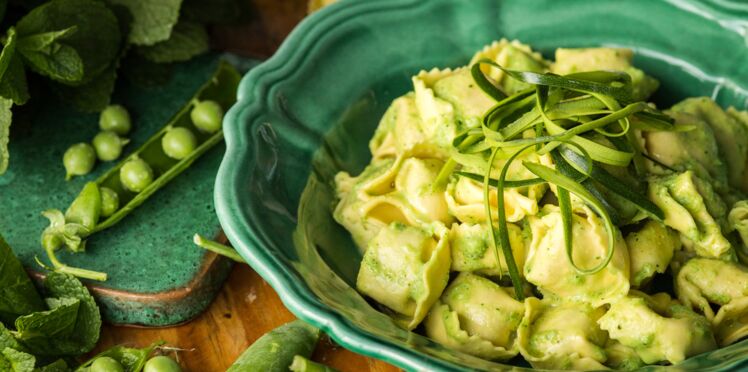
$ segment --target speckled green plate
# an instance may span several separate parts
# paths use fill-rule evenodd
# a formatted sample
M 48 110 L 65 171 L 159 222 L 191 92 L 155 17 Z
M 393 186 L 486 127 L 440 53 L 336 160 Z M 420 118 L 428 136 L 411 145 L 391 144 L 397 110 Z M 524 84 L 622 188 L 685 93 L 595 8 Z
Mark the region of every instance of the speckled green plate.
M 210 304 L 230 269 L 230 263 L 198 248 L 192 242 L 192 235 L 197 232 L 211 237 L 220 231 L 212 200 L 214 178 L 224 150 L 224 144 L 219 144 L 117 225 L 93 236 L 88 242 L 86 254 L 60 253 L 60 259 L 71 265 L 109 273 L 109 280 L 103 283 L 87 282 L 99 302 L 105 319 L 111 323 L 150 326 L 163 326 L 183 322 L 197 315 Z M 111 167 L 113 163 L 99 163 L 92 174 L 66 181 L 61 159 L 66 148 L 74 143 L 90 141 L 98 131 L 98 114 L 79 114 L 56 101 L 37 106 L 31 122 L 23 122 L 23 116 L 18 117 L 12 128 L 10 147 L 11 160 L 8 172 L 0 177 L 0 231 L 27 268 L 35 272 L 43 271 L 34 261 L 35 254 L 46 260 L 40 244 L 40 234 L 49 223 L 40 213 L 49 208 L 66 209 L 86 182 L 96 178 Z M 165 124 L 195 93 L 212 75 L 218 65 L 219 55 L 208 55 L 177 65 L 165 84 L 149 88 L 134 86 L 121 79 L 113 100 L 126 105 L 133 116 L 134 126 L 126 152 L 134 150 Z
M 287 307 L 301 318 L 320 327 L 346 348 L 411 370 L 490 369 L 512 368 L 446 349 L 417 334 L 399 329 L 390 319 L 375 309 L 353 289 L 361 256 L 345 231 L 331 219 L 333 174 L 342 169 L 357 174 L 369 160 L 367 143 L 378 121 L 391 100 L 411 89 L 409 77 L 422 68 L 459 66 L 467 63 L 472 53 L 493 40 L 504 37 L 520 39 L 549 56 L 555 48 L 609 45 L 636 49 L 635 63 L 663 82 L 654 100 L 664 106 L 688 96 L 712 96 L 721 104 L 745 109 L 748 101 L 748 3 L 736 1 L 694 1 L 480 0 L 407 0 L 343 1 L 308 18 L 293 32 L 275 56 L 245 76 L 239 90 L 239 100 L 226 119 L 227 151 L 219 171 L 216 187 L 216 209 L 227 236 L 249 263 L 277 290 Z M 690 359 L 676 367 L 648 367 L 706 371 L 729 370 L 748 365 L 748 342 L 744 342 Z

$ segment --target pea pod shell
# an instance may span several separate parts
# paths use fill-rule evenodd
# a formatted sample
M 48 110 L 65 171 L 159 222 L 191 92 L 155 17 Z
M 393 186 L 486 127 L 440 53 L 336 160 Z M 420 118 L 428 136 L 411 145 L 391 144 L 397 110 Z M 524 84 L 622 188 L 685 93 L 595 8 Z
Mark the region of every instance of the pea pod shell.
M 261 337 L 242 353 L 227 372 L 287 372 L 296 355 L 307 357 L 311 355 L 320 336 L 320 331 L 300 320 L 296 320 L 285 324 L 269 332 Z
M 65 213 L 65 222 L 79 224 L 92 231 L 99 220 L 101 212 L 101 194 L 98 185 L 94 182 L 88 182 L 84 187 L 81 192 L 76 198 Z

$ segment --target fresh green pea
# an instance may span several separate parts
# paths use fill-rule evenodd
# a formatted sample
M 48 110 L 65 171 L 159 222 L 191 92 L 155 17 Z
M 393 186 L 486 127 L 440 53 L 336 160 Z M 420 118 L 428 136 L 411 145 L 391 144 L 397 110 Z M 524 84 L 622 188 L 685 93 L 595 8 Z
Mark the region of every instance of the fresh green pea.
M 150 166 L 146 162 L 139 158 L 135 158 L 126 162 L 120 169 L 120 179 L 123 186 L 127 189 L 133 192 L 139 192 L 145 189 L 150 184 L 153 182 L 153 172 Z
M 195 136 L 188 128 L 182 127 L 176 127 L 167 131 L 162 138 L 162 148 L 165 154 L 171 158 L 178 160 L 180 160 L 190 155 L 194 151 L 197 146 L 197 140 Z
M 123 366 L 116 360 L 110 357 L 102 356 L 93 361 L 90 367 L 89 372 L 124 372 Z
M 178 363 L 171 358 L 161 355 L 163 356 L 157 356 L 152 358 L 146 362 L 143 372 L 181 372 L 182 370 Z
M 129 133 L 131 129 L 131 120 L 128 112 L 122 105 L 109 105 L 101 112 L 99 120 L 99 126 L 102 131 L 112 131 L 120 135 L 125 135 Z
M 121 138 L 113 131 L 102 131 L 95 136 L 93 140 L 93 145 L 98 158 L 103 161 L 110 161 L 115 160 L 121 156 L 123 146 L 130 142 L 128 141 L 130 140 Z
M 94 167 L 96 159 L 96 155 L 92 146 L 86 143 L 79 143 L 72 146 L 64 153 L 63 162 L 66 172 L 66 180 L 68 180 L 74 176 L 80 176 L 88 174 Z
M 221 129 L 223 114 L 223 110 L 217 102 L 210 100 L 205 100 L 195 104 L 190 114 L 191 119 L 196 128 L 205 133 L 214 133 Z
M 106 217 L 110 216 L 116 212 L 119 208 L 119 195 L 113 190 L 109 188 L 105 187 L 100 187 L 101 197 L 101 216 Z

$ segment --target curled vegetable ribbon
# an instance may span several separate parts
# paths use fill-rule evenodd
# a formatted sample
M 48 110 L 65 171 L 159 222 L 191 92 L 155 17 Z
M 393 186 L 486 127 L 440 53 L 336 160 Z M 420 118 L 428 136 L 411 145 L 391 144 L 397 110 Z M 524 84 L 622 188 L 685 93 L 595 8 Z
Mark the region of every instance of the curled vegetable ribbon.
M 503 196 L 497 198 L 497 227 L 493 222 L 492 208 L 489 202 L 490 187 L 495 187 L 498 195 L 502 195 L 505 188 L 526 187 L 543 183 L 555 184 L 564 226 L 564 241 L 567 258 L 577 272 L 587 275 L 597 273 L 610 263 L 615 248 L 618 214 L 607 202 L 597 188 L 596 183 L 631 202 L 646 214 L 659 221 L 664 218 L 663 211 L 642 195 L 595 163 L 627 168 L 633 159 L 636 171 L 641 173 L 641 160 L 645 156 L 637 145 L 632 143 L 632 128 L 645 131 L 676 130 L 672 119 L 644 102 L 631 102 L 631 77 L 624 72 L 598 71 L 578 73 L 562 76 L 553 74 L 509 70 L 488 59 L 482 59 L 471 66 L 471 75 L 477 86 L 496 102 L 482 117 L 480 128 L 469 128 L 458 134 L 451 145 L 456 149 L 441 169 L 434 183 L 434 188 L 443 188 L 452 174 L 483 183 L 484 200 L 496 261 L 500 266 L 499 249 L 502 250 L 517 299 L 524 298 L 521 278 L 509 244 Z M 608 241 L 607 253 L 601 263 L 591 268 L 581 268 L 574 262 L 572 229 L 573 213 L 571 194 L 576 195 L 604 220 Z M 551 154 L 559 169 L 554 169 L 541 164 L 523 161 L 524 167 L 538 178 L 521 180 L 506 180 L 509 167 L 521 154 L 534 147 L 538 154 Z M 481 71 L 482 65 L 498 68 L 511 78 L 532 86 L 508 96 Z M 494 162 L 499 155 L 506 161 L 497 180 L 490 177 Z M 612 148 L 581 135 L 594 132 L 609 139 L 616 148 Z M 463 163 L 486 168 L 483 175 L 462 171 L 457 168 Z M 534 128 L 534 138 L 519 138 L 523 133 Z M 481 160 L 480 154 L 487 155 L 488 160 Z

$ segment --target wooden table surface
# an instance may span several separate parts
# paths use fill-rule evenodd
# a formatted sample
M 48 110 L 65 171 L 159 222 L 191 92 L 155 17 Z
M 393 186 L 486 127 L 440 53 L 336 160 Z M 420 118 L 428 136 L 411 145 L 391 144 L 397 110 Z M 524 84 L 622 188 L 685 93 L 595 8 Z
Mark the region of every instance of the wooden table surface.
M 175 327 L 146 329 L 105 325 L 97 351 L 119 344 L 130 346 L 144 347 L 155 341 L 162 340 L 166 341 L 168 346 L 184 349 L 175 353 L 185 371 L 205 372 L 225 371 L 248 346 L 265 333 L 278 326 L 295 318 L 284 306 L 275 292 L 262 278 L 247 265 L 236 264 L 224 287 L 207 311 L 192 321 Z M 336 345 L 325 336 L 319 343 L 312 359 L 336 368 L 341 371 L 362 372 L 393 372 L 399 369 L 384 362 L 356 354 Z
M 104 350 L 116 344 L 138 347 L 144 347 L 157 340 L 165 340 L 169 346 L 184 349 L 175 353 L 185 371 L 211 372 L 224 370 L 252 343 L 266 332 L 295 318 L 284 306 L 275 292 L 264 280 L 247 265 L 237 263 L 222 290 L 206 312 L 190 322 L 176 327 L 153 329 L 123 327 L 106 325 L 103 329 L 101 339 L 96 351 Z M 267 58 L 274 52 L 293 27 L 307 14 L 307 0 L 241 0 L 249 16 L 238 25 L 214 26 L 211 31 L 214 48 L 256 58 Z M 386 363 L 356 354 L 336 345 L 325 337 L 319 344 L 312 358 L 343 371 L 365 371 L 392 372 L 398 369 Z

